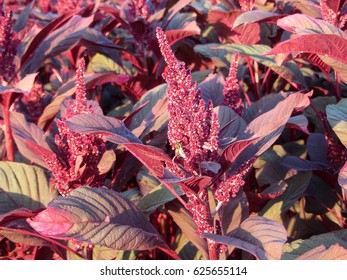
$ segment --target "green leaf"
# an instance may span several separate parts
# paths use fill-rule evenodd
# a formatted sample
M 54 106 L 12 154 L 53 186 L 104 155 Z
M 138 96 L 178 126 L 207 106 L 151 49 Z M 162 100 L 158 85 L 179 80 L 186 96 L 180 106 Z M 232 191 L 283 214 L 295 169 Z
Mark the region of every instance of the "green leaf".
M 283 186 L 285 189 L 284 193 L 277 197 L 269 201 L 263 209 L 259 213 L 259 215 L 263 216 L 270 219 L 281 222 L 282 220 L 282 215 L 286 213 L 293 205 L 304 193 L 310 182 L 312 176 L 311 172 L 303 172 L 293 176 L 286 180 L 284 180 L 285 185 Z
M 41 212 L 32 220 L 27 220 L 30 225 L 40 234 L 54 238 L 66 240 L 74 239 L 78 241 L 104 246 L 117 250 L 147 250 L 167 246 L 160 236 L 137 207 L 119 193 L 105 188 L 93 188 L 85 186 L 78 188 L 71 192 L 69 196 L 56 198 L 48 205 L 47 209 Z
M 43 169 L 33 166 L 25 164 L 12 162 L 0 162 L 0 214 L 2 214 L 18 208 L 26 208 L 32 210 L 43 208 L 55 197 L 57 196 L 57 192 L 50 187 Z
M 326 107 L 327 118 L 331 126 L 343 145 L 347 148 L 347 98 L 345 98 L 341 100 L 335 105 L 331 104 Z
M 331 246 L 337 244 L 347 250 L 347 230 L 343 229 L 345 230 L 341 230 L 313 236 L 311 238 L 303 240 L 303 239 L 296 240 L 290 243 L 285 244 L 283 248 L 283 254 L 281 259 L 286 260 L 295 259 L 301 256 L 310 251 L 318 247 L 319 246 L 323 245 L 326 250 Z
M 276 73 L 286 80 L 296 88 L 300 86 L 305 88 L 307 87 L 303 76 L 300 70 L 296 64 L 292 62 L 285 63 L 284 65 L 278 65 L 275 60 L 275 56 L 264 56 L 263 54 L 270 51 L 272 49 L 268 46 L 264 45 L 254 45 L 232 44 L 219 45 L 218 49 L 233 53 L 239 53 L 249 57 L 261 64 L 265 65 L 271 69 Z

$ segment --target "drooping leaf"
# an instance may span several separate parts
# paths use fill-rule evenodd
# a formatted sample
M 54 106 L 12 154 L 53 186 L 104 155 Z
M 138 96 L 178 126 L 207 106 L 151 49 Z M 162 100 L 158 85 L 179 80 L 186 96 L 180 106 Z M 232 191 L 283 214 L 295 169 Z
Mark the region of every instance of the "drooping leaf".
M 266 53 L 266 55 L 281 54 L 306 53 L 311 53 L 316 54 L 327 64 L 336 70 L 343 81 L 347 81 L 347 71 L 345 66 L 347 62 L 347 39 L 334 34 L 310 34 L 308 35 L 304 35 L 290 39 L 284 42 L 278 44 L 270 51 Z
M 178 41 L 184 38 L 189 37 L 195 35 L 199 35 L 199 32 L 191 30 L 167 30 L 166 29 L 165 34 L 169 43 L 169 45 L 172 45 Z
M 222 48 L 218 48 L 222 45 L 218 44 L 206 44 L 202 45 L 198 45 L 194 46 L 194 51 L 195 51 L 205 57 L 210 58 L 217 67 L 229 67 L 232 55 Z
M 224 236 L 207 233 L 203 234 L 202 236 L 220 243 L 233 246 L 249 252 L 257 258 L 262 260 L 269 259 L 281 259 L 282 248 L 287 239 L 287 233 L 283 225 L 260 216 L 252 216 L 247 219 L 237 228 L 232 231 L 227 235 Z
M 57 192 L 49 186 L 48 181 L 43 169 L 25 164 L 13 162 L 0 162 L 0 193 L 1 191 L 0 200 L 0 215 L 10 211 L 21 208 L 25 208 L 30 210 L 34 210 L 45 207 L 53 198 L 57 196 Z
M 28 123 L 25 119 L 24 115 L 16 112 L 11 112 L 11 125 L 14 139 L 21 154 L 30 160 L 46 168 L 47 166 L 44 157 L 48 158 L 52 156 L 55 147 L 53 138 L 44 134 L 44 132 L 40 129 L 33 123 Z
M 41 210 L 35 211 L 30 210 L 25 208 L 17 208 L 15 209 L 5 213 L 0 214 L 0 224 L 1 226 L 7 223 L 15 220 L 22 219 L 31 218 L 37 215 Z
M 69 196 L 56 198 L 48 205 L 47 209 L 41 212 L 33 219 L 27 221 L 36 231 L 45 236 L 65 240 L 74 239 L 81 242 L 86 242 L 103 246 L 118 250 L 144 250 L 151 249 L 161 246 L 166 246 L 160 236 L 135 205 L 118 193 L 105 188 L 91 188 L 86 186 L 78 188 L 71 192 Z
M 31 1 L 22 11 L 18 17 L 13 28 L 13 30 L 17 33 L 18 33 L 27 26 L 27 22 L 34 4 L 35 2 L 36 1 Z
M 327 118 L 331 126 L 343 145 L 347 148 L 347 99 L 343 98 L 335 105 L 328 105 L 326 108 Z

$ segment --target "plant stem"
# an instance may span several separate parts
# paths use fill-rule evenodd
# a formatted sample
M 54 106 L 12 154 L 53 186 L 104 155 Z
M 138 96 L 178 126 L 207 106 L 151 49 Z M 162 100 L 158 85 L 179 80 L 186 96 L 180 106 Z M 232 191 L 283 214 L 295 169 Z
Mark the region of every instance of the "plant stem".
M 338 103 L 341 99 L 342 94 L 341 85 L 341 79 L 337 72 L 335 70 L 336 84 L 336 98 Z
M 218 244 L 214 241 L 207 239 L 208 245 L 209 259 L 212 260 L 218 260 L 217 245 Z
M 5 140 L 6 146 L 7 160 L 10 161 L 14 161 L 14 149 L 13 144 L 14 146 L 13 140 L 12 131 L 10 123 L 10 115 L 9 108 L 6 106 L 2 105 L 3 117 L 4 117 L 5 133 Z

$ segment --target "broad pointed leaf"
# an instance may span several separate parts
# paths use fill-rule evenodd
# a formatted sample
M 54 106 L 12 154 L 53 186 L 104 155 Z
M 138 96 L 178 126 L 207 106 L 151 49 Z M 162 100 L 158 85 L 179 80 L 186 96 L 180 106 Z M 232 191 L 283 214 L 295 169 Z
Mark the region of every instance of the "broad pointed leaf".
M 54 143 L 53 139 L 49 136 L 45 135 L 43 131 L 34 124 L 26 122 L 24 115 L 19 113 L 13 112 L 11 114 L 11 125 L 14 139 L 21 154 L 30 160 L 44 167 L 47 167 L 44 157 L 48 158 L 52 156 L 54 148 Z
M 322 60 L 327 64 L 335 69 L 338 73 L 343 81 L 347 81 L 347 71 L 345 66 L 347 62 L 347 39 L 333 34 L 311 34 L 309 35 L 304 35 L 290 39 L 284 42 L 278 44 L 270 51 L 266 53 L 266 55 L 279 54 L 307 53 L 311 53 L 319 55 Z
M 0 162 L 0 215 L 10 211 L 21 208 L 32 210 L 43 208 L 55 197 L 57 196 L 57 192 L 49 186 L 47 178 L 43 169 L 33 166 L 21 163 L 9 162 Z
M 45 236 L 66 240 L 74 239 L 81 242 L 86 242 L 107 247 L 118 250 L 144 250 L 151 249 L 161 246 L 165 247 L 165 243 L 160 236 L 135 205 L 120 194 L 111 190 L 104 188 L 100 188 L 80 187 L 71 192 L 69 196 L 56 198 L 48 205 L 47 209 L 41 212 L 33 219 L 27 221 L 36 231 Z
M 278 20 L 277 22 L 278 26 L 286 30 L 296 33 L 300 35 L 315 34 L 334 34 L 342 37 L 347 39 L 347 34 L 340 29 L 330 24 L 323 20 L 317 19 L 304 14 L 293 14 L 295 15 L 290 15 Z
M 264 260 L 267 259 L 280 259 L 282 252 L 282 248 L 287 239 L 287 233 L 284 227 L 278 223 L 260 216 L 251 216 L 243 222 L 240 226 L 229 233 L 228 235 L 224 236 L 212 234 L 203 234 L 202 236 L 220 243 L 233 246 L 244 250 L 252 254 L 258 259 Z
M 257 22 L 261 22 L 274 21 L 280 17 L 283 17 L 283 15 L 277 14 L 276 13 L 259 10 L 251 10 L 253 11 L 248 11 L 241 14 L 237 17 L 233 24 L 233 28 L 235 28 L 241 25 L 253 23 Z

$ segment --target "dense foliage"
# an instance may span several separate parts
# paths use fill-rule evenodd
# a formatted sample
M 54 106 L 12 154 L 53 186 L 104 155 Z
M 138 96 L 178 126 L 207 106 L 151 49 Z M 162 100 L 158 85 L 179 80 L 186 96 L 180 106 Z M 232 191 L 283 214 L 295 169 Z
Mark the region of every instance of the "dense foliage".
M 256 0 L 164 0 L 78 1 L 64 0 L 48 1 L 0 0 L 0 259 L 324 259 L 347 259 L 347 100 L 347 1 L 303 0 L 296 1 Z

